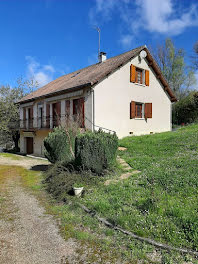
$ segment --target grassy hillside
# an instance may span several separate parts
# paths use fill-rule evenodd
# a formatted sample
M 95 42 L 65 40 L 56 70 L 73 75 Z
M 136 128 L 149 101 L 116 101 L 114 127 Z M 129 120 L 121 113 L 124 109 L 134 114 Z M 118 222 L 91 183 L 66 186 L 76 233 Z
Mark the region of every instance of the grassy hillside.
M 175 132 L 170 132 L 138 137 L 128 137 L 120 140 L 120 146 L 127 147 L 126 151 L 119 152 L 119 155 L 127 161 L 131 167 L 141 171 L 141 173 L 133 175 L 128 179 L 123 181 L 113 182 L 107 186 L 102 183 L 98 184 L 97 188 L 93 188 L 82 200 L 87 206 L 114 223 L 145 237 L 149 237 L 162 242 L 180 247 L 187 247 L 198 251 L 198 149 L 198 125 L 192 125 L 180 129 Z

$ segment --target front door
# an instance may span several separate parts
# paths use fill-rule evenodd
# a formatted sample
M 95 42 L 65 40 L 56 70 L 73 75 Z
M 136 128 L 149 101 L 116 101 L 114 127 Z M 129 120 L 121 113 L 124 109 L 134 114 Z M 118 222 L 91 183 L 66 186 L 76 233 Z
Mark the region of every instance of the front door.
M 26 140 L 26 145 L 27 151 L 26 149 L 27 154 L 33 154 L 33 137 L 27 137 Z

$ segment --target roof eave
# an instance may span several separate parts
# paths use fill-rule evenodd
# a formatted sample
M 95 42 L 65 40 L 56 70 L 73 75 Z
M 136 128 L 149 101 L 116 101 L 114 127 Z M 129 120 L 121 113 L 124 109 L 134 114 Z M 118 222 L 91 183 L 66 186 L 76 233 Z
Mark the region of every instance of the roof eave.
M 150 65 L 154 70 L 158 76 L 159 79 L 164 87 L 164 89 L 168 94 L 170 98 L 171 103 L 172 102 L 176 102 L 178 101 L 172 90 L 169 85 L 162 73 L 159 67 L 156 62 L 147 48 L 146 46 L 144 49 L 147 53 L 147 57 L 146 57 L 149 63 L 150 61 L 151 65 Z
M 53 96 L 59 95 L 73 91 L 76 91 L 81 89 L 86 88 L 91 86 L 91 83 L 88 83 L 81 85 L 65 89 L 63 89 L 63 90 L 50 93 L 36 97 L 35 97 L 25 100 L 20 101 L 17 103 L 22 104 L 35 101 L 36 100 L 37 100 L 50 97 Z

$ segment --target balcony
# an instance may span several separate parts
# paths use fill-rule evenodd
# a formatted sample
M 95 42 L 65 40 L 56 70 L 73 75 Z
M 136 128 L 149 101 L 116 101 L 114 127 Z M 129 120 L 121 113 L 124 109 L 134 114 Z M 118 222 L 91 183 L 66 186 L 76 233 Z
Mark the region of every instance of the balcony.
M 82 116 L 80 119 L 78 115 L 67 116 L 69 115 L 64 115 L 62 116 L 56 116 L 40 117 L 23 120 L 20 120 L 20 129 L 28 131 L 29 130 L 33 130 L 48 129 L 52 129 L 61 125 L 61 123 L 64 127 L 64 125 L 68 126 L 73 122 L 75 122 L 79 127 L 83 128 L 84 126 L 84 119 Z M 19 129 L 19 124 L 17 126 Z
M 39 117 L 35 118 L 23 120 L 20 120 L 20 129 L 25 130 L 30 130 L 47 129 L 51 129 L 60 125 L 61 125 L 61 117 Z
M 26 130 L 30 129 L 33 129 L 34 127 L 34 120 L 32 117 L 31 119 L 25 120 L 20 120 L 20 129 L 28 129 Z

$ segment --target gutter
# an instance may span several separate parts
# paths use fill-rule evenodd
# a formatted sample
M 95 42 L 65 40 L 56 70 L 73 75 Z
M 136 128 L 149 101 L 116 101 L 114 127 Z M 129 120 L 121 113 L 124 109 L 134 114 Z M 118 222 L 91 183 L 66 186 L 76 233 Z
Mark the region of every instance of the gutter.
M 68 88 L 54 92 L 48 94 L 35 97 L 25 100 L 17 102 L 17 104 L 20 103 L 18 104 L 23 104 L 25 103 L 34 101 L 39 99 L 51 97 L 52 96 L 64 94 L 68 92 L 75 91 L 91 86 L 91 83 L 88 83 L 74 87 Z

